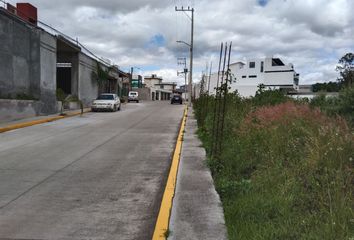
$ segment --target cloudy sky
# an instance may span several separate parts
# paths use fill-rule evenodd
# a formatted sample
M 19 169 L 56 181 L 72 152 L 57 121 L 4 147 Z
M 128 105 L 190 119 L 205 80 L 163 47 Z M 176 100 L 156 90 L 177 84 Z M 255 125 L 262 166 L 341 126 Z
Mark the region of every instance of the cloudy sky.
M 271 56 L 281 57 L 286 63 L 293 63 L 296 71 L 300 74 L 300 83 L 303 84 L 336 80 L 338 74 L 335 70 L 336 63 L 341 56 L 348 52 L 354 52 L 354 0 L 348 0 L 129 0 L 62 0 L 58 1 L 38 0 L 27 0 L 38 8 L 40 20 L 75 38 L 97 55 L 111 60 L 123 69 L 128 70 L 132 66 L 139 67 L 133 70 L 142 75 L 154 73 L 164 77 L 166 81 L 184 82 L 183 77 L 177 77 L 176 71 L 180 68 L 177 64 L 177 57 L 188 57 L 188 49 L 185 45 L 176 43 L 176 40 L 190 42 L 190 20 L 183 12 L 175 12 L 175 6 L 191 6 L 195 8 L 195 44 L 194 79 L 199 79 L 206 63 L 212 61 L 216 67 L 221 42 L 233 41 L 232 62 L 258 57 Z M 16 4 L 15 0 L 8 0 L 9 3 Z

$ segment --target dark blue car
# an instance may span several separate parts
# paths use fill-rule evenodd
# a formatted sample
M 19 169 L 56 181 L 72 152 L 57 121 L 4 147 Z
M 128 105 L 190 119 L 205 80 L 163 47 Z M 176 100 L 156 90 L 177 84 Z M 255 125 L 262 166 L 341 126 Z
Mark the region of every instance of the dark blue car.
M 171 104 L 173 104 L 177 103 L 182 104 L 182 97 L 179 95 L 174 95 L 171 99 Z

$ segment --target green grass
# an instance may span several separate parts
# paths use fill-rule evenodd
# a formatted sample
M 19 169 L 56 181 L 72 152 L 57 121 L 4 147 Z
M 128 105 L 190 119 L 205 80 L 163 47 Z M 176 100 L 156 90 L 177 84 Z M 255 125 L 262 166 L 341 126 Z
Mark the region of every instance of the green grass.
M 222 199 L 229 239 L 329 239 L 354 239 L 353 186 L 354 132 L 343 118 L 336 116 L 330 117 L 315 108 L 309 107 L 307 103 L 295 103 L 279 95 L 269 93 L 265 95 L 261 93 L 262 97 L 258 99 L 246 100 L 230 94 L 227 114 L 225 118 L 225 132 L 223 142 L 222 152 L 217 158 L 209 157 L 208 162 L 212 172 L 216 188 Z M 203 99 L 194 104 L 197 119 L 203 117 L 203 126 L 199 126 L 198 134 L 202 141 L 208 153 L 210 153 L 213 111 L 209 111 L 206 115 L 202 116 Z M 213 106 L 213 99 L 209 98 L 209 103 Z M 270 101 L 266 98 L 277 98 Z
M 164 236 L 166 239 L 170 236 L 171 232 L 168 228 L 164 233 Z

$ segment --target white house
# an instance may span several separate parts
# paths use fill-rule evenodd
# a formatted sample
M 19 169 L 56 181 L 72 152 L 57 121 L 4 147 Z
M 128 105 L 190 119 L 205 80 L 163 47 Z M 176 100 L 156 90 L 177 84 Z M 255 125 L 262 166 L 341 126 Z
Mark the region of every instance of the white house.
M 176 83 L 167 82 L 163 82 L 163 81 L 162 77 L 158 77 L 157 75 L 153 74 L 150 76 L 145 76 L 144 79 L 144 83 L 146 88 L 150 89 L 150 92 L 151 100 L 169 100 L 171 96 L 174 92 L 176 88 Z
M 297 90 L 299 85 L 299 74 L 296 73 L 292 64 L 285 65 L 280 58 L 267 57 L 260 59 L 251 59 L 246 62 L 237 62 L 230 65 L 230 69 L 232 74 L 232 80 L 230 86 L 231 87 L 230 92 L 237 90 L 240 95 L 245 97 L 254 96 L 260 84 L 263 84 L 266 88 L 273 89 L 285 89 L 289 91 Z M 215 89 L 217 85 L 218 73 L 213 73 L 211 77 L 210 86 L 210 94 L 215 94 Z M 219 81 L 219 87 L 221 82 L 221 74 L 220 72 Z

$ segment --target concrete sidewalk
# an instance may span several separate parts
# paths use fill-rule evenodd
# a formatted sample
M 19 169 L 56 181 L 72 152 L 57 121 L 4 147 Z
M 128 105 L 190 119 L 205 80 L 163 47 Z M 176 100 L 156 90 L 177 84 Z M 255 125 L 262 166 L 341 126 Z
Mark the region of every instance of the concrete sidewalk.
M 43 123 L 45 122 L 54 121 L 68 117 L 75 116 L 81 114 L 81 110 L 66 110 L 68 111 L 64 111 L 64 115 L 60 115 L 60 113 L 49 115 L 38 116 L 16 120 L 6 121 L 0 122 L 0 133 L 3 132 L 8 131 L 7 129 L 11 130 L 15 129 Z M 90 112 L 92 110 L 89 108 L 84 108 L 84 113 Z
M 178 173 L 176 190 L 173 202 L 172 211 L 169 228 L 170 232 L 168 239 L 178 240 L 182 239 L 187 240 L 222 240 L 227 239 L 227 233 L 225 224 L 223 211 L 220 199 L 214 187 L 213 180 L 209 169 L 206 165 L 206 154 L 204 148 L 201 147 L 202 144 L 195 133 L 197 129 L 197 124 L 191 108 L 188 113 L 188 119 L 186 125 L 179 168 Z

